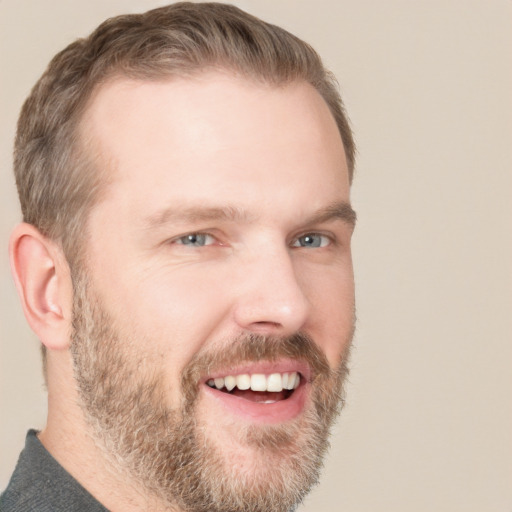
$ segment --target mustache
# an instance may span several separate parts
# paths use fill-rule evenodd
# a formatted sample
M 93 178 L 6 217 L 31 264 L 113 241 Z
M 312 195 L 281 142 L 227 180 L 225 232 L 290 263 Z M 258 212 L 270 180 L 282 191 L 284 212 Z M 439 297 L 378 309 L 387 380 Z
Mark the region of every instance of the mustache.
M 272 362 L 282 359 L 292 359 L 306 363 L 311 369 L 313 381 L 319 377 L 329 378 L 333 372 L 330 367 L 326 356 L 310 336 L 305 333 L 298 332 L 290 336 L 284 337 L 269 336 L 250 333 L 242 334 L 220 348 L 199 352 L 188 364 L 183 371 L 181 384 L 185 401 L 189 404 L 194 403 L 199 391 L 198 381 L 205 375 L 219 370 L 246 363 L 261 361 L 268 361 Z

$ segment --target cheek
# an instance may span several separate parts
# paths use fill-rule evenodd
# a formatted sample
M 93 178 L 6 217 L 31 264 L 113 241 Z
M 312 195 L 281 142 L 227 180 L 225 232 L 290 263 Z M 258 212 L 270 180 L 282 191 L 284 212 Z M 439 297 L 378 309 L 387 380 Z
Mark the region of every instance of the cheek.
M 137 330 L 143 330 L 146 337 L 151 338 L 161 353 L 168 354 L 173 363 L 179 361 L 179 366 L 183 367 L 204 344 L 211 338 L 229 309 L 229 299 L 220 289 L 219 277 L 214 273 L 202 276 L 195 272 L 182 272 L 178 273 L 161 274 L 157 277 L 148 278 L 139 284 L 137 302 L 129 309 L 134 310 L 133 317 L 137 322 Z
M 332 367 L 336 367 L 340 363 L 340 358 L 345 351 L 353 333 L 355 312 L 354 283 L 351 266 L 347 266 L 337 270 L 318 274 L 314 280 L 314 285 L 310 285 L 310 292 L 308 296 L 312 308 L 311 321 L 311 334 L 325 354 Z
M 117 301 L 111 296 L 111 302 L 114 306 L 113 317 L 121 326 L 119 333 L 130 340 L 139 359 L 148 362 L 155 372 L 161 372 L 164 395 L 170 408 L 179 407 L 181 396 L 181 376 L 183 370 L 194 356 L 207 345 L 214 336 L 214 331 L 222 321 L 227 307 L 221 300 L 222 296 L 213 285 L 212 279 L 200 281 L 186 275 L 177 275 L 171 276 L 164 273 L 156 277 L 142 279 L 132 283 L 123 293 L 117 293 Z

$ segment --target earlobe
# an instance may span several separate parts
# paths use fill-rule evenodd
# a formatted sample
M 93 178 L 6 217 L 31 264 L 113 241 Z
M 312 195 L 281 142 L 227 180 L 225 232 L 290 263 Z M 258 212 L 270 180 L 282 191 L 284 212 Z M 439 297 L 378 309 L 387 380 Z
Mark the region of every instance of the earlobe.
M 69 346 L 70 336 L 72 304 L 72 288 L 69 267 L 59 245 L 41 234 L 34 226 L 23 223 L 14 228 L 10 238 L 9 251 L 12 272 L 26 318 L 33 331 L 47 348 L 56 350 L 65 349 Z

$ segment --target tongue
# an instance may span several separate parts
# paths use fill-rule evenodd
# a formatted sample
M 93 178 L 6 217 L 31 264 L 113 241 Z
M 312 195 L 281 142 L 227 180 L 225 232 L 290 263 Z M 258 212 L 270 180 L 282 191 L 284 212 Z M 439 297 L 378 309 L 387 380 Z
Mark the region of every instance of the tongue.
M 249 390 L 240 390 L 236 388 L 231 391 L 230 395 L 231 394 L 240 397 L 253 402 L 279 401 L 287 398 L 289 393 L 290 392 L 285 391 L 277 392 L 261 392 Z

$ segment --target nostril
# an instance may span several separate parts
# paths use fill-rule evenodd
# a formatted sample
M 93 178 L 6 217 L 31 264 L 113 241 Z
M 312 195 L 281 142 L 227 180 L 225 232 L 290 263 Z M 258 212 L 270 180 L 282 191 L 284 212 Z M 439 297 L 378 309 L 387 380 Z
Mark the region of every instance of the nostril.
M 278 331 L 282 328 L 281 324 L 277 322 L 263 321 L 256 321 L 246 327 L 247 330 L 256 333 L 272 333 Z

